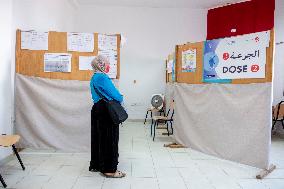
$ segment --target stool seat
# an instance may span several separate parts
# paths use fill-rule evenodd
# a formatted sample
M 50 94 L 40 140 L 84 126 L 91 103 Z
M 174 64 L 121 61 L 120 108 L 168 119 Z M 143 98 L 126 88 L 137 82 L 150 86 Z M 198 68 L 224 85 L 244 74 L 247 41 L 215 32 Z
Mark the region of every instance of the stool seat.
M 155 120 L 168 120 L 168 118 L 164 116 L 154 116 L 153 119 L 153 120 L 157 121 Z
M 7 147 L 9 147 L 13 145 L 19 141 L 20 140 L 20 136 L 18 135 L 0 135 L 0 146 Z
M 21 159 L 19 154 L 18 153 L 16 146 L 15 148 L 15 143 L 16 143 L 20 140 L 20 136 L 18 135 L 9 135 L 3 134 L 1 135 L 0 136 L 0 146 L 7 147 L 12 147 L 12 149 L 14 152 L 23 170 L 25 170 L 25 167 Z M 5 189 L 7 186 L 7 185 L 4 180 L 1 174 L 0 175 L 0 181 L 2 184 Z

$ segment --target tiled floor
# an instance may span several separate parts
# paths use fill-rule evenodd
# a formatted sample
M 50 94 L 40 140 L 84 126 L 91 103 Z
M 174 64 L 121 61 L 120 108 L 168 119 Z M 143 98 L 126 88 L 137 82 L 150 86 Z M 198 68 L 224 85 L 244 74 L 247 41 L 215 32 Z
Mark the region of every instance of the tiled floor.
M 1 172 L 9 188 L 26 189 L 114 189 L 284 189 L 284 140 L 274 139 L 272 143 L 272 162 L 276 164 L 278 168 L 264 180 L 259 180 L 253 179 L 259 170 L 258 169 L 235 163 L 218 159 L 189 149 L 174 149 L 164 148 L 163 144 L 171 142 L 171 137 L 158 135 L 154 143 L 149 136 L 149 129 L 144 127 L 141 123 L 129 122 L 124 125 L 121 129 L 120 146 L 120 159 L 119 169 L 127 173 L 127 177 L 122 179 L 108 179 L 103 177 L 98 173 L 92 173 L 88 171 L 88 164 L 90 159 L 90 155 L 86 153 L 63 153 L 45 150 L 36 151 L 27 149 L 21 152 L 21 156 L 26 166 L 26 171 L 22 171 L 16 159 L 14 159 L 1 168 Z

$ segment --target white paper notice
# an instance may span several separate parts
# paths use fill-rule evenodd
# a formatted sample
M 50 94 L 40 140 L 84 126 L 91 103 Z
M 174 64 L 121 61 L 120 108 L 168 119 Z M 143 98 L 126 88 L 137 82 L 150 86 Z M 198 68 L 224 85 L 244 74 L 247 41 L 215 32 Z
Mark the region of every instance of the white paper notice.
M 72 54 L 62 53 L 45 53 L 44 56 L 44 72 L 71 72 L 71 64 Z
M 92 60 L 96 57 L 94 56 L 79 56 L 79 70 L 93 70 L 91 64 Z
M 21 31 L 21 49 L 36 50 L 48 50 L 48 32 L 40 32 L 32 30 L 28 31 Z
M 67 36 L 67 47 L 68 51 L 89 52 L 93 52 L 94 50 L 94 34 L 90 33 L 68 33 Z
M 167 72 L 170 73 L 172 73 L 173 64 L 173 60 L 171 59 L 172 60 L 168 60 L 167 68 Z
M 117 51 L 115 50 L 100 50 L 98 54 L 103 56 L 107 58 L 109 60 L 110 66 L 109 72 L 107 73 L 110 78 L 116 78 L 117 74 Z
M 99 34 L 98 37 L 98 46 L 99 50 L 117 50 L 117 35 L 113 35 Z

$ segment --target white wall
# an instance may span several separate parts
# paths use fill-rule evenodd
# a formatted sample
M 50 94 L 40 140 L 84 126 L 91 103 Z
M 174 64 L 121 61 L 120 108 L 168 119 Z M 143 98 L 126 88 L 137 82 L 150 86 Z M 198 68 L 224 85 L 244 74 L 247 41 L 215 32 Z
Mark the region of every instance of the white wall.
M 284 100 L 284 49 L 284 44 L 280 44 L 282 45 L 276 45 L 275 52 L 274 78 L 273 85 L 274 85 L 273 89 L 274 95 L 274 101 L 273 103 L 274 105 L 278 103 L 282 100 Z M 276 0 L 275 21 L 275 39 L 276 43 L 283 42 L 284 42 L 284 25 L 283 21 L 284 19 L 284 1 L 282 0 Z M 280 122 L 277 125 L 277 132 L 284 136 L 284 131 Z
M 84 32 L 119 33 L 123 34 L 127 38 L 127 42 L 121 51 L 121 69 L 120 90 L 125 96 L 125 102 L 131 119 L 139 119 L 144 118 L 146 110 L 150 105 L 151 95 L 155 93 L 164 93 L 165 87 L 165 65 L 164 61 L 168 54 L 174 51 L 175 45 L 184 43 L 190 41 L 201 41 L 205 39 L 206 35 L 206 17 L 207 11 L 203 10 L 156 8 L 122 7 L 107 7 L 85 6 L 80 6 L 75 17 L 75 31 Z M 135 85 L 133 80 L 137 80 Z
M 5 133 L 10 135 L 12 130 L 11 123 L 12 100 L 12 96 L 11 92 L 12 90 L 11 71 L 12 44 L 11 41 L 12 37 L 11 33 L 12 25 L 12 1 L 0 0 L 0 29 L 1 27 L 0 34 L 0 134 Z M 11 154 L 11 149 L 0 147 L 0 160 L 1 160 Z
M 284 100 L 283 94 L 284 92 L 284 44 L 280 44 L 282 45 L 276 45 L 275 52 L 275 56 L 274 77 L 274 83 L 273 81 L 274 87 L 273 91 L 274 93 L 274 102 L 272 103 L 276 104 L 280 102 L 282 100 Z M 284 16 L 284 1 L 282 0 L 276 0 L 275 21 L 275 39 L 276 43 L 279 42 L 284 42 L 284 22 L 283 24 Z
M 13 8 L 13 14 L 14 28 L 18 28 L 22 30 L 30 30 L 32 29 L 46 31 L 55 31 L 53 30 L 62 31 L 73 30 L 73 9 L 68 0 L 13 0 L 14 3 Z

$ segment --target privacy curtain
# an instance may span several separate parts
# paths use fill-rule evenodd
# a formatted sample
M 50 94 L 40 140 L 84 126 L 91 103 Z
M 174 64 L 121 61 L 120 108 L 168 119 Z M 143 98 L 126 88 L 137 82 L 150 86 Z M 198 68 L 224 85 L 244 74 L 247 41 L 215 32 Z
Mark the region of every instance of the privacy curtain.
M 178 142 L 196 150 L 221 158 L 260 168 L 266 169 L 269 165 L 269 155 L 271 140 L 271 107 L 272 103 L 271 96 L 271 83 L 249 84 L 245 85 L 239 84 L 205 84 L 195 85 L 179 83 L 167 86 L 167 94 L 173 95 L 175 102 L 174 129 L 174 137 Z
M 16 123 L 15 127 L 16 133 L 21 136 L 20 147 L 27 148 L 27 147 L 48 149 L 49 148 L 73 152 L 85 152 L 90 150 L 90 133 L 91 129 L 90 124 L 90 112 L 93 104 L 91 98 L 88 81 L 60 80 L 39 78 L 26 76 L 20 74 L 16 74 L 15 89 L 15 105 Z

